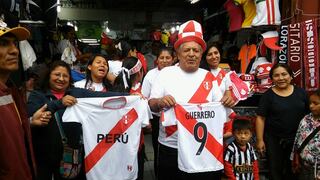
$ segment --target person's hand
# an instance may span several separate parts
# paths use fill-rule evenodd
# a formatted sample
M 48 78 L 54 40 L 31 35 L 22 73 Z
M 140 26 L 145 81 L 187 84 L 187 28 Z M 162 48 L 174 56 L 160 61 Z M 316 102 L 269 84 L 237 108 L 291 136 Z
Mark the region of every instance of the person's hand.
M 75 97 L 68 95 L 67 95 L 63 97 L 62 100 L 62 104 L 67 107 L 71 106 L 77 103 L 77 99 Z
M 46 111 L 47 107 L 47 104 L 46 104 L 43 106 L 34 113 L 32 117 L 31 124 L 33 126 L 44 126 L 48 125 L 49 122 L 52 116 L 50 111 Z
M 233 98 L 231 94 L 231 92 L 232 91 L 229 90 L 225 91 L 225 92 L 221 100 L 220 100 L 223 105 L 227 107 L 231 107 L 235 106 L 236 103 Z
M 263 140 L 257 140 L 256 144 L 256 148 L 260 155 L 264 156 L 265 154 L 266 149 L 265 144 Z
M 147 126 L 143 128 L 143 132 L 144 134 L 148 134 L 152 133 L 152 127 L 150 123 L 148 126 L 147 124 Z
M 163 97 L 158 99 L 158 105 L 159 109 L 167 109 L 174 106 L 176 103 L 175 99 L 171 95 L 167 95 Z
M 301 167 L 299 154 L 295 152 L 294 155 L 293 160 L 291 162 L 292 167 L 292 171 L 294 174 L 299 173 Z

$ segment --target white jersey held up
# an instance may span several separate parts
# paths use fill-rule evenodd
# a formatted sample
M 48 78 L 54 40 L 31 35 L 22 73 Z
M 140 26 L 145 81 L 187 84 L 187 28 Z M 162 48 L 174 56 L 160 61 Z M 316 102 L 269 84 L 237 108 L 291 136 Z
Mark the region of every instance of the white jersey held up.
M 137 155 L 140 138 L 141 128 L 148 125 L 151 114 L 147 101 L 137 96 L 124 96 L 120 97 L 94 98 L 79 98 L 77 104 L 67 108 L 63 116 L 63 122 L 78 122 L 82 124 L 85 152 L 85 169 L 87 180 L 111 180 L 115 179 L 120 180 L 132 180 L 137 178 L 137 173 L 138 169 L 137 162 Z
M 154 84 L 151 91 L 150 99 L 155 98 L 161 98 L 167 95 L 171 95 L 175 98 L 176 102 L 183 103 L 202 103 L 209 102 L 218 101 L 222 98 L 222 94 L 218 86 L 217 81 L 213 82 L 214 78 L 210 72 L 200 68 L 196 71 L 191 73 L 187 73 L 177 66 L 172 66 L 164 68 L 160 71 L 159 75 Z M 160 122 L 159 133 L 159 143 L 172 148 L 177 148 L 177 134 L 175 126 L 163 127 Z
M 223 165 L 223 126 L 227 119 L 227 112 L 225 107 L 220 102 L 210 102 L 212 103 L 198 104 L 178 104 L 173 108 L 171 108 L 163 113 L 161 119 L 163 126 L 178 125 L 177 131 L 178 133 L 178 165 L 179 169 L 185 172 L 190 173 L 205 172 L 222 170 L 224 166 Z

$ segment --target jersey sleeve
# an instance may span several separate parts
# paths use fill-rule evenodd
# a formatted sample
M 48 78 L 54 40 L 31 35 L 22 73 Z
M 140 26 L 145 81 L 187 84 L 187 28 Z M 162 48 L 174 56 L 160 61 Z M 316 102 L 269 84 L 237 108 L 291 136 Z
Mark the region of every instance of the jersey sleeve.
M 148 74 L 147 74 L 143 81 L 142 86 L 141 93 L 142 91 L 143 97 L 144 95 L 147 99 L 148 98 L 150 97 L 151 89 L 152 85 L 151 87 L 150 76 L 150 73 L 148 77 Z
M 166 126 L 164 127 L 169 126 L 175 125 L 177 124 L 175 112 L 174 108 L 169 108 L 171 109 L 168 109 L 164 111 L 161 112 L 161 115 L 160 120 L 163 126 Z
M 152 119 L 152 115 L 149 105 L 148 107 L 148 103 L 147 100 L 141 100 L 140 105 L 143 107 L 139 109 L 143 110 L 137 114 L 139 114 L 139 118 L 141 118 L 142 122 L 142 127 L 145 127 L 149 125 L 149 120 Z
M 224 167 L 225 175 L 227 176 L 228 180 L 236 180 L 236 178 L 233 173 L 233 167 L 231 163 L 225 161 L 224 163 Z
M 232 164 L 234 163 L 234 151 L 235 151 L 233 147 L 234 146 L 228 145 L 225 153 L 224 161 L 228 162 Z
M 87 106 L 89 105 L 81 102 L 80 103 L 78 98 L 78 100 L 78 103 L 72 106 L 68 107 L 67 108 L 62 117 L 62 121 L 65 122 L 77 122 L 82 123 L 82 121 L 88 117 L 90 113 L 92 108 L 89 108 L 92 106 Z
M 233 172 L 234 156 L 234 151 L 235 151 L 232 145 L 228 145 L 225 153 L 224 161 L 225 169 L 225 173 L 229 180 L 230 179 L 235 179 L 234 173 Z

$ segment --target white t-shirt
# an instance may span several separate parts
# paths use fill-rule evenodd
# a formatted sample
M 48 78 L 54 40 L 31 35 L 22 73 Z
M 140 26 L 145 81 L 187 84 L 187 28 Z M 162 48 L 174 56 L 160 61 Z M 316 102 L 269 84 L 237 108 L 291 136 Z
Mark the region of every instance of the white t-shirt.
M 122 65 L 122 61 L 114 60 L 109 60 L 108 62 L 109 68 L 109 72 L 116 76 L 118 76 L 119 73 L 120 75 Z
M 63 116 L 63 122 L 78 122 L 82 124 L 85 152 L 85 169 L 87 180 L 93 180 L 112 179 L 123 180 L 136 179 L 138 170 L 137 161 L 137 156 L 140 139 L 141 128 L 147 126 L 152 115 L 151 114 L 147 101 L 137 96 L 124 96 L 120 97 L 94 98 L 78 98 L 77 104 L 67 108 Z
M 197 92 L 199 87 L 206 89 L 209 89 L 206 95 L 200 95 L 206 100 L 210 102 L 214 101 L 218 101 L 222 98 L 222 94 L 215 80 L 213 83 L 212 79 L 208 80 L 204 77 L 206 77 L 213 74 L 205 70 L 200 68 L 195 72 L 191 73 L 187 73 L 178 66 L 171 66 L 167 67 L 160 71 L 159 75 L 151 89 L 150 99 L 155 98 L 160 98 L 166 95 L 172 95 L 178 103 L 187 103 L 192 99 L 193 95 Z M 176 131 L 173 127 L 167 128 L 169 127 L 164 128 L 160 122 L 159 133 L 159 143 L 172 148 L 177 148 L 177 135 Z M 206 101 L 202 101 L 203 103 Z
M 148 99 L 149 99 L 152 87 L 156 80 L 156 79 L 158 76 L 160 72 L 161 71 L 157 68 L 155 68 L 149 71 L 148 72 L 144 78 L 142 85 L 141 91 L 142 95 L 146 97 Z M 160 116 L 160 113 L 156 113 L 152 112 L 154 115 L 159 116 Z
M 190 173 L 202 172 L 217 171 L 223 169 L 223 126 L 227 119 L 227 112 L 225 107 L 221 103 L 215 102 L 200 104 L 178 104 L 174 107 L 164 112 L 162 122 L 163 126 L 178 125 L 178 165 L 179 169 L 185 172 Z
M 78 81 L 74 83 L 74 86 L 80 88 L 88 89 L 94 91 L 104 91 L 105 89 L 104 85 L 103 84 L 103 83 L 88 82 L 87 85 L 87 87 L 85 87 L 86 81 L 86 79 L 85 79 Z
M 147 98 L 151 97 L 150 96 L 152 87 L 156 80 L 156 79 L 158 76 L 160 72 L 161 71 L 157 68 L 155 68 L 149 71 L 148 72 L 144 78 L 142 85 L 142 89 L 141 93 Z
M 263 0 L 265 1 L 257 0 L 253 0 L 255 1 L 256 9 L 256 15 L 253 20 L 252 22 L 252 26 L 271 25 L 280 25 L 281 23 L 281 16 L 279 8 L 279 0 Z

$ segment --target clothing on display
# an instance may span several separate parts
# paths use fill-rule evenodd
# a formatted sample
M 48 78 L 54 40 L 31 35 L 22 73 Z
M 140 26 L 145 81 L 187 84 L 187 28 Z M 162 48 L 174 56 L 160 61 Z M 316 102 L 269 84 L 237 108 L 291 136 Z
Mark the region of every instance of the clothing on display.
M 122 180 L 127 179 L 133 180 L 137 178 L 138 169 L 137 156 L 140 139 L 141 129 L 149 124 L 149 120 L 152 116 L 146 100 L 141 99 L 137 96 L 128 96 L 124 97 L 96 98 L 79 98 L 77 104 L 71 107 L 68 107 L 62 117 L 63 122 L 78 122 L 82 124 L 84 145 L 85 147 L 85 169 L 87 180 L 114 179 Z
M 240 30 L 242 26 L 242 22 L 244 21 L 244 13 L 242 8 L 238 6 L 236 6 L 233 0 L 227 0 L 223 6 L 228 11 L 229 19 L 230 17 L 229 24 L 229 32 L 232 32 Z
M 255 44 L 251 44 L 251 45 L 244 44 L 241 48 L 239 52 L 238 60 L 240 60 L 241 64 L 241 69 L 240 73 L 245 73 L 246 71 L 246 69 L 251 60 L 251 59 L 255 57 L 257 53 L 257 48 Z
M 242 7 L 245 16 L 244 20 L 242 24 L 242 28 L 250 28 L 253 20 L 256 15 L 256 7 L 253 1 L 254 0 L 234 0 L 235 4 Z
M 252 26 L 272 25 L 280 25 L 281 21 L 281 16 L 279 6 L 279 0 L 263 0 L 265 1 L 258 0 L 254 0 L 256 7 L 256 15 L 253 20 L 252 22 Z

